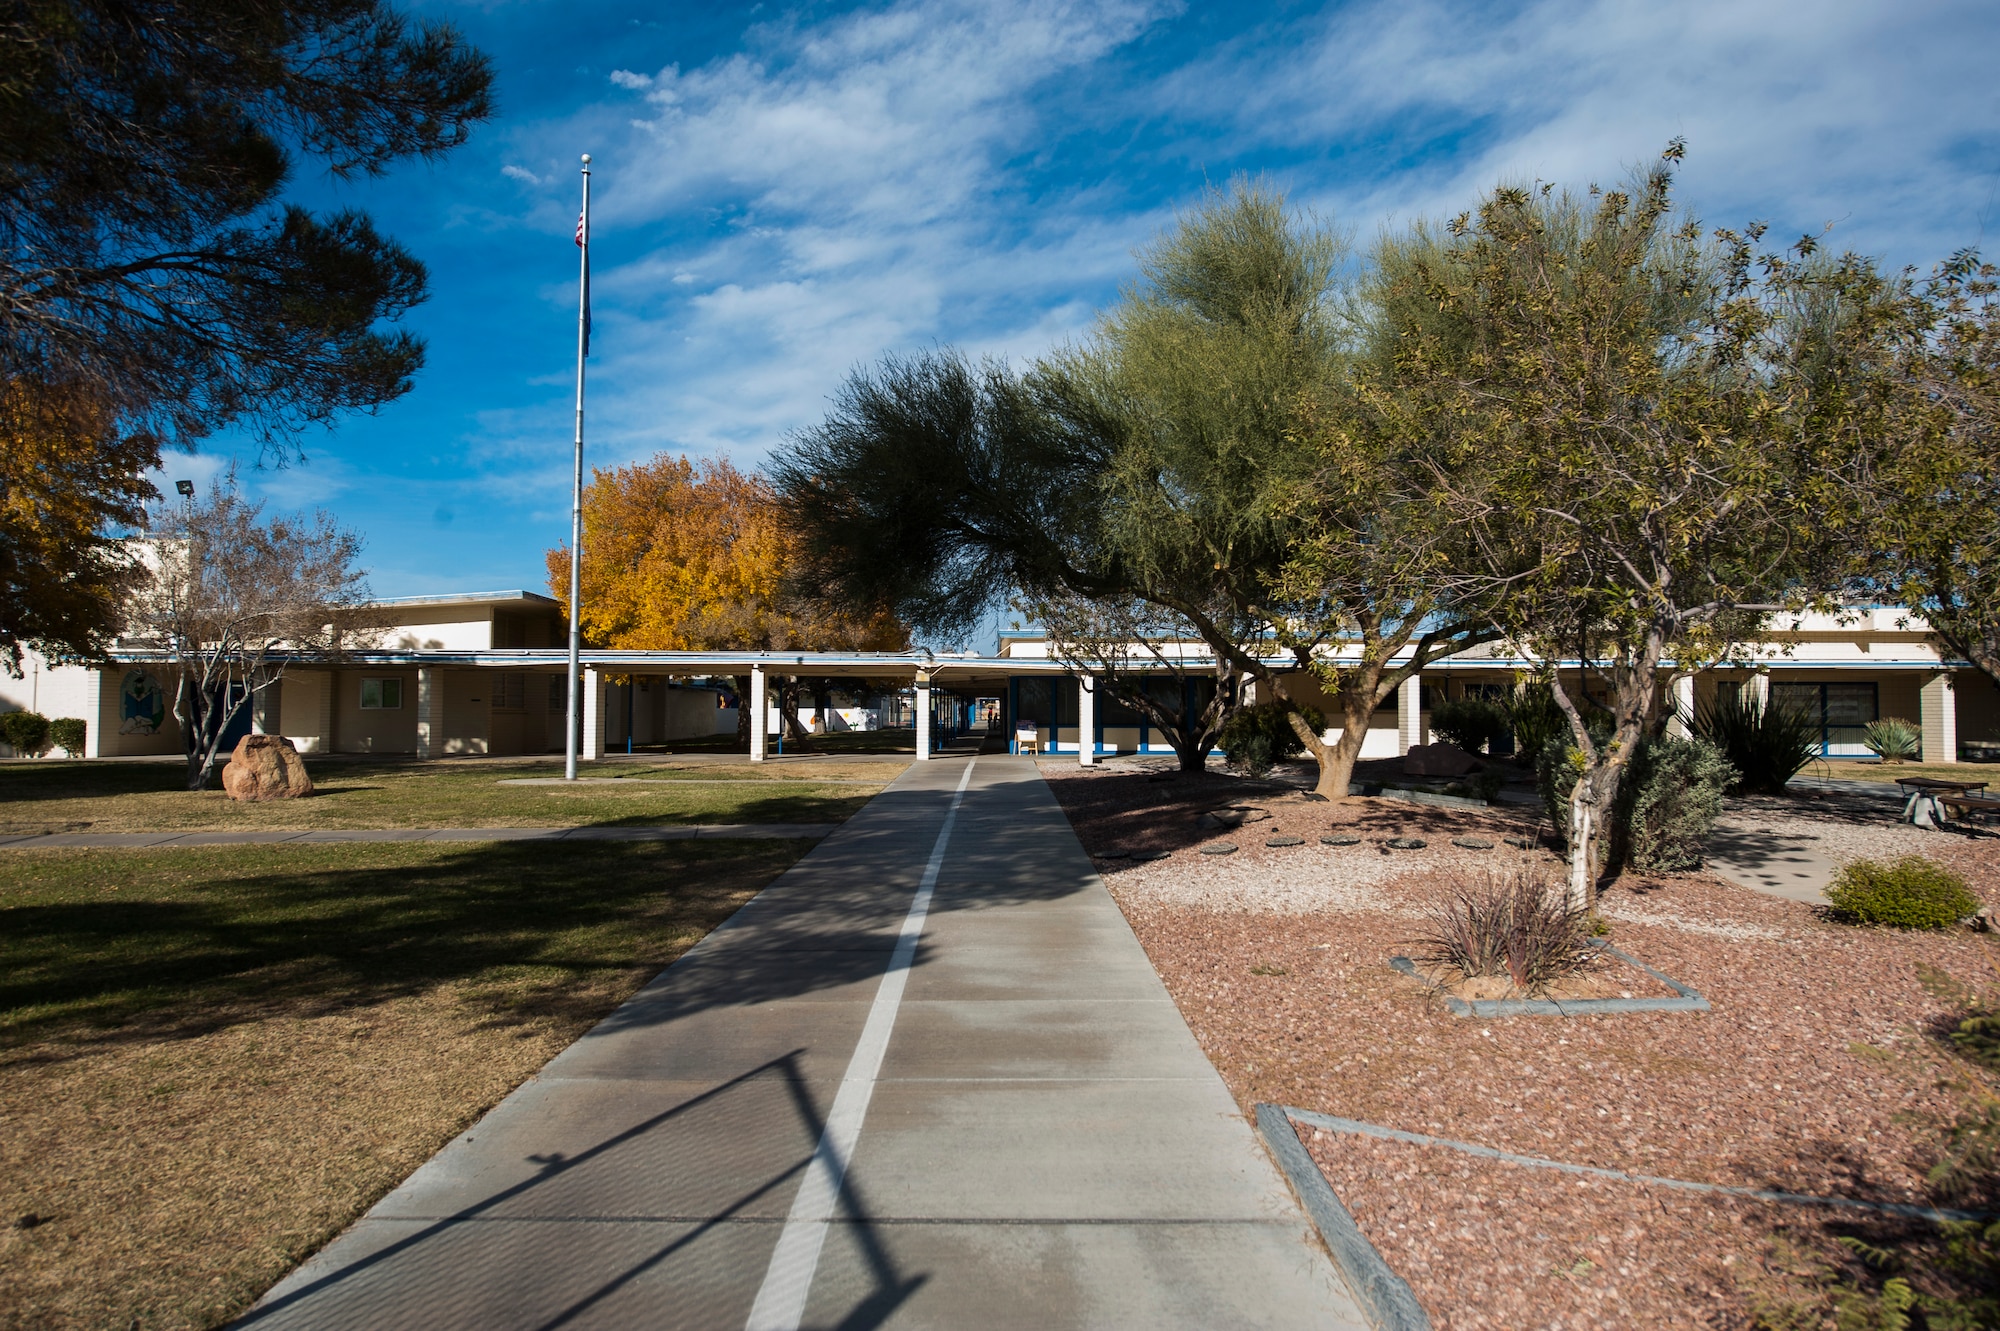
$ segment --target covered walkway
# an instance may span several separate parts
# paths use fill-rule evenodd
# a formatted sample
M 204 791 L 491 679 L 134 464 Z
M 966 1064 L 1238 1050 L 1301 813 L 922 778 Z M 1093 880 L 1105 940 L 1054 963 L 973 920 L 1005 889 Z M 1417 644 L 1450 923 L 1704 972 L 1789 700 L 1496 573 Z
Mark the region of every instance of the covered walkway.
M 994 756 L 920 763 L 698 946 L 451 1144 L 243 1319 L 256 1327 L 1285 1327 L 1361 1326 L 1337 1273 L 1163 988 L 1031 762 Z

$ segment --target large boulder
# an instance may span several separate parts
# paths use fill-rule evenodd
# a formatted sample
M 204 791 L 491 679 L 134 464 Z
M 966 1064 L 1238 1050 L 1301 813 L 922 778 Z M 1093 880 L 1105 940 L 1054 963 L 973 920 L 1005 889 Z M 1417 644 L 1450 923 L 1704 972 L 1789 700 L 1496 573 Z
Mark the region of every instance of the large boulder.
M 230 798 L 241 801 L 262 801 L 304 797 L 314 793 L 302 759 L 291 742 L 282 736 L 250 735 L 240 740 L 221 775 L 223 789 Z
M 1458 777 L 1479 769 L 1481 764 L 1475 756 L 1453 744 L 1441 743 L 1413 746 L 1407 753 L 1404 760 L 1404 774 L 1411 776 Z

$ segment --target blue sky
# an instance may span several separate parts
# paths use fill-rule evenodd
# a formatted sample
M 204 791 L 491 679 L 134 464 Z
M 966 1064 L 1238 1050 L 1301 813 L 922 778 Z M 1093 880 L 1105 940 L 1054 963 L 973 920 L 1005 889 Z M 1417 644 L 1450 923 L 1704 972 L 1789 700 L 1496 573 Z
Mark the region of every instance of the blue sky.
M 1675 3 L 1387 4 L 953 3 L 692 5 L 425 0 L 414 11 L 450 19 L 496 59 L 500 114 L 449 160 L 338 190 L 305 166 L 296 193 L 309 204 L 359 204 L 430 266 L 432 298 L 405 322 L 429 342 L 429 362 L 409 396 L 306 441 L 306 461 L 244 478 L 276 507 L 326 506 L 366 537 L 373 587 L 382 596 L 545 585 L 543 552 L 567 536 L 579 152 L 594 155 L 593 297 L 588 461 L 606 467 L 669 450 L 757 464 L 789 432 L 818 420 L 846 373 L 885 352 L 941 344 L 1022 360 L 1082 331 L 1132 274 L 1133 256 L 1208 184 L 1259 172 L 1361 240 L 1408 217 L 1458 212 L 1498 179 L 1613 180 L 1679 135 L 1689 143 L 1680 197 L 1713 225 L 1767 219 L 1781 235 L 1834 226 L 1834 242 L 1921 266 L 2000 230 L 2000 90 L 1988 73 L 2000 40 L 2000 7 L 1987 3 Z M 169 458 L 165 477 L 204 477 L 254 443 L 223 436 L 194 458 Z

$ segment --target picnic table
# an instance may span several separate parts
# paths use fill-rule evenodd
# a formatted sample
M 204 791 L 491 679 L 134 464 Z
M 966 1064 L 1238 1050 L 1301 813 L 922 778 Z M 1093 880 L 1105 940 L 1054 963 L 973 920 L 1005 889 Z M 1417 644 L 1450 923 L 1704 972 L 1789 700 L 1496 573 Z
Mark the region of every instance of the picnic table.
M 1902 820 L 1921 827 L 1933 827 L 1948 820 L 1947 803 L 1986 789 L 1988 782 L 1957 781 L 1923 777 L 1896 778 L 1896 783 L 1908 792 Z
M 2000 797 L 1970 792 L 1938 795 L 1937 799 L 1954 817 L 1990 819 L 2000 812 Z

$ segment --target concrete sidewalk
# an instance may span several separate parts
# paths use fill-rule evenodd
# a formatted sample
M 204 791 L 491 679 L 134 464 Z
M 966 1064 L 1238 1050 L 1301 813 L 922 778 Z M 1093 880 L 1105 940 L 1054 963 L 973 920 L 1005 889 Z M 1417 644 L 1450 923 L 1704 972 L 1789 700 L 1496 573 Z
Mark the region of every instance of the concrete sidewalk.
M 627 841 L 671 841 L 695 839 L 817 839 L 829 835 L 839 823 L 763 823 L 753 824 L 617 826 L 606 825 L 548 828 L 517 827 L 438 829 L 352 829 L 94 833 L 0 835 L 0 849 L 79 848 L 128 848 L 381 842 L 468 842 L 596 840 Z
M 964 762 L 919 764 L 670 969 L 436 1156 L 339 1239 L 271 1291 L 241 1324 L 261 1327 L 746 1327 L 825 1327 L 1360 1327 L 1339 1275 L 1179 1015 L 1030 760 L 979 758 L 947 839 L 939 838 Z M 844 1152 L 830 1223 L 813 1224 L 812 1184 Z M 929 862 L 936 886 L 918 936 L 912 909 Z M 892 966 L 906 924 L 916 948 L 906 971 Z M 845 1122 L 859 1129 L 848 1148 L 829 1149 Z

